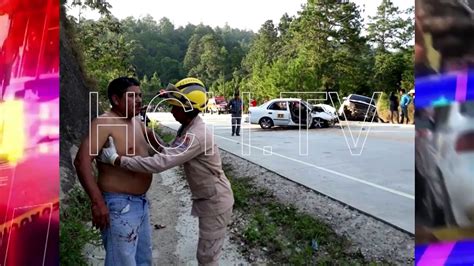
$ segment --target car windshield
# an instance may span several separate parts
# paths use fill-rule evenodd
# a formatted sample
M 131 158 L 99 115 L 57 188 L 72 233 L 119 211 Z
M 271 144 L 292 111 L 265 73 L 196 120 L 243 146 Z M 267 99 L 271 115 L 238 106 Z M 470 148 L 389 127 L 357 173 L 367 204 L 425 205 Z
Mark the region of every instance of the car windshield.
M 364 96 L 356 95 L 352 95 L 350 98 L 350 100 L 365 102 L 365 103 L 375 105 L 375 100 L 372 100 L 371 98 Z

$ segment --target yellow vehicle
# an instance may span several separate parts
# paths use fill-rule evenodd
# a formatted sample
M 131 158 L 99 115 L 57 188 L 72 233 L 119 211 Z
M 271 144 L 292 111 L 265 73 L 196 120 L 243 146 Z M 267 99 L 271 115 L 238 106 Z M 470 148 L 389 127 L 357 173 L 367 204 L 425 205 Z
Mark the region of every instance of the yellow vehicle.
M 216 102 L 215 98 L 210 98 L 206 107 L 206 112 L 211 113 L 209 114 L 219 113 L 219 110 L 217 105 Z

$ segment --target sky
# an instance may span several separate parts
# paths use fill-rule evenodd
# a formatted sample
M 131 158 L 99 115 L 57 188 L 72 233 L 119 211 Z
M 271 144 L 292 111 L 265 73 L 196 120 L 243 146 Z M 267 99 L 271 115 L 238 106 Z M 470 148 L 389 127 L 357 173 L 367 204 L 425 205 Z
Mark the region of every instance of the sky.
M 149 13 L 157 22 L 163 17 L 169 18 L 175 27 L 184 26 L 189 23 L 197 25 L 201 22 L 212 27 L 223 26 L 227 23 L 230 27 L 257 32 L 262 24 L 270 18 L 277 25 L 282 15 L 286 12 L 291 16 L 296 15 L 301 9 L 302 4 L 306 3 L 306 0 L 232 0 L 170 0 L 166 1 L 148 0 L 135 0 L 131 1 L 123 0 L 107 0 L 112 6 L 111 12 L 114 16 L 121 19 L 131 16 L 137 18 L 143 17 Z M 368 21 L 368 16 L 374 16 L 378 6 L 382 0 L 350 0 L 366 11 L 361 13 L 365 23 Z M 395 5 L 402 9 L 406 9 L 414 5 L 414 0 L 392 0 Z M 99 16 L 97 12 L 83 10 L 81 16 L 88 18 L 97 19 Z M 79 13 L 79 8 L 69 10 L 69 14 L 73 15 L 77 17 Z

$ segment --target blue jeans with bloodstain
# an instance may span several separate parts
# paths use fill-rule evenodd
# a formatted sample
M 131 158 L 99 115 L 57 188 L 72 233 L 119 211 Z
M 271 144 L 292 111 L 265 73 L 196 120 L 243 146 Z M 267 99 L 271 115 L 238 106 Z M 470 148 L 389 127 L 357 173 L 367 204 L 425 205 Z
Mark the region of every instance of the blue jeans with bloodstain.
M 110 218 L 110 226 L 101 232 L 104 246 L 106 251 L 105 266 L 136 266 L 152 265 L 152 255 L 151 232 L 149 217 L 149 202 L 145 195 L 137 196 L 125 194 L 111 193 L 103 193 L 104 199 L 109 210 Z

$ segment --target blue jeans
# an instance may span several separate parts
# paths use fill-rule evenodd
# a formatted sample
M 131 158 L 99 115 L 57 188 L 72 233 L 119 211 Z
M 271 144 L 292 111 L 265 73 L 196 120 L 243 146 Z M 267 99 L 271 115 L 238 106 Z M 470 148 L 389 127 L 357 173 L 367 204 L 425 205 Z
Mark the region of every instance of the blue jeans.
M 407 124 L 409 123 L 408 112 L 407 108 L 409 107 L 403 107 L 401 108 L 402 112 L 401 117 L 401 122 L 399 123 L 403 124 L 405 120 L 406 117 L 406 119 Z
M 135 196 L 126 194 L 110 193 L 103 193 L 104 199 L 109 210 L 110 220 L 110 226 L 101 232 L 104 246 L 106 251 L 105 266 L 121 266 L 152 265 L 151 228 L 149 218 L 149 203 L 145 195 Z

